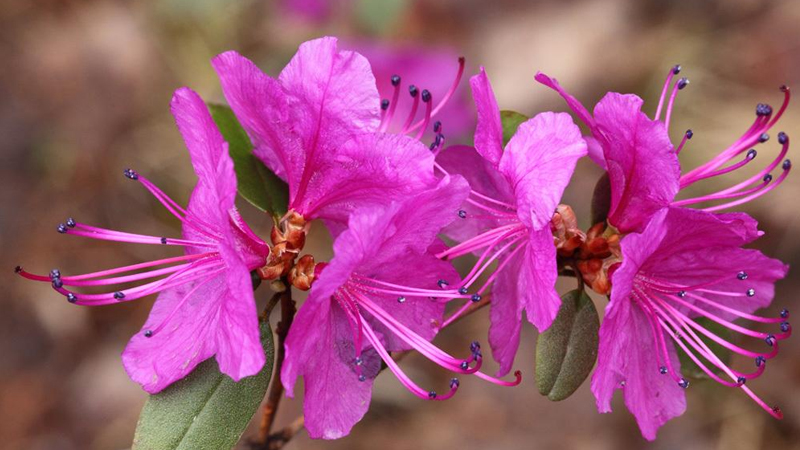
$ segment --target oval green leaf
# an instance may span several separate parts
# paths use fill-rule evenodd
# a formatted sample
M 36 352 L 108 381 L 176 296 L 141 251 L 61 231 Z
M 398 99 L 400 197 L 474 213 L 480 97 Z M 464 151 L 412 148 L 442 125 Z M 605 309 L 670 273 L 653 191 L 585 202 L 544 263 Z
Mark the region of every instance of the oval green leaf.
M 267 321 L 262 321 L 260 327 L 262 344 L 265 350 L 266 360 L 265 366 L 259 373 L 236 382 L 219 371 L 216 361 L 212 358 L 203 362 L 188 376 L 149 398 L 140 415 L 133 442 L 132 450 L 157 450 L 230 449 L 237 443 L 264 397 L 270 381 L 274 360 L 274 346 L 272 332 Z
M 572 395 L 589 375 L 596 361 L 598 348 L 599 317 L 594 304 L 584 291 L 574 290 L 563 295 L 560 310 L 553 324 L 539 336 L 536 349 L 536 383 L 540 393 L 553 401 L 560 401 Z
M 278 218 L 286 214 L 288 202 L 288 185 L 265 166 L 253 153 L 253 146 L 247 134 L 238 121 L 233 112 L 228 106 L 216 104 L 208 104 L 212 117 L 229 146 L 229 152 L 233 161 L 237 179 L 238 191 L 241 196 L 257 208 Z
M 501 121 L 503 132 L 503 146 L 505 147 L 520 125 L 528 119 L 528 117 L 518 112 L 507 110 L 503 110 L 501 113 Z

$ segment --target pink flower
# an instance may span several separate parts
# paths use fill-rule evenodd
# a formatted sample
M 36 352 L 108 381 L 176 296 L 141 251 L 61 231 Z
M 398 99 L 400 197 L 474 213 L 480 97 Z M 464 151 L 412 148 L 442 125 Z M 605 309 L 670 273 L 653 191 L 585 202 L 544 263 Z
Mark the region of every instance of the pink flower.
M 250 271 L 263 265 L 270 248 L 244 224 L 235 207 L 236 179 L 226 143 L 216 127 L 202 99 L 187 87 L 176 91 L 171 103 L 171 109 L 188 148 L 199 181 L 185 210 L 144 177 L 127 168 L 125 176 L 140 183 L 183 223 L 182 238 L 155 237 L 104 229 L 69 220 L 57 228 L 61 233 L 103 240 L 184 247 L 185 255 L 80 275 L 64 276 L 55 268 L 48 277 L 30 274 L 18 267 L 16 271 L 26 278 L 49 282 L 72 303 L 89 306 L 105 305 L 133 300 L 160 292 L 143 330 L 132 338 L 122 355 L 123 363 L 130 377 L 150 393 L 156 393 L 190 373 L 201 362 L 215 355 L 221 371 L 236 380 L 255 374 L 264 366 L 265 359 L 260 339 Z M 104 293 L 86 294 L 77 292 L 72 288 L 110 286 L 152 280 L 138 286 Z
M 762 375 L 767 360 L 777 355 L 779 341 L 790 337 L 791 330 L 786 309 L 777 318 L 754 316 L 752 311 L 769 305 L 774 295 L 774 283 L 785 276 L 788 267 L 779 261 L 765 257 L 760 251 L 740 248 L 764 234 L 757 230 L 755 221 L 743 213 L 715 214 L 683 208 L 665 208 L 655 214 L 642 233 L 629 234 L 621 240 L 622 264 L 612 273 L 613 289 L 601 328 L 598 362 L 591 382 L 600 412 L 610 412 L 613 393 L 622 388 L 626 406 L 635 416 L 644 437 L 653 440 L 660 425 L 685 411 L 685 389 L 689 384 L 680 371 L 675 344 L 693 360 L 708 376 L 724 385 L 741 389 L 760 406 L 774 416 L 780 418 L 780 410 L 769 406 L 751 391 L 745 383 Z M 702 325 L 697 318 L 706 318 L 746 338 L 760 340 L 764 350 L 751 351 L 730 342 Z M 710 341 L 755 361 L 755 370 L 742 372 L 726 364 L 708 345 Z M 761 332 L 733 323 L 734 319 L 745 319 L 754 323 L 779 325 L 780 329 Z
M 692 129 L 687 131 L 676 147 L 671 143 L 668 133 L 673 106 L 678 92 L 688 85 L 688 79 L 682 78 L 672 83 L 674 75 L 680 73 L 680 66 L 674 66 L 668 74 L 654 118 L 650 119 L 641 110 L 644 100 L 632 94 L 609 93 L 596 105 L 593 117 L 582 104 L 564 90 L 556 81 L 540 73 L 535 77 L 539 82 L 557 91 L 575 113 L 591 129 L 591 137 L 587 137 L 590 158 L 608 171 L 611 189 L 611 204 L 608 221 L 622 232 L 641 231 L 653 214 L 667 206 L 684 206 L 710 202 L 718 202 L 702 210 L 716 211 L 733 207 L 757 198 L 781 184 L 791 169 L 790 160 L 784 160 L 790 141 L 784 132 L 777 135 L 782 148 L 780 154 L 757 173 L 734 185 L 709 195 L 676 200 L 675 196 L 681 190 L 699 181 L 730 173 L 750 163 L 758 153 L 752 147 L 769 139 L 768 131 L 777 123 L 788 105 L 790 97 L 789 89 L 783 85 L 784 102 L 775 115 L 769 105 L 759 104 L 756 109 L 756 119 L 752 126 L 730 146 L 704 164 L 682 174 L 678 160 L 678 155 L 693 135 Z M 782 174 L 774 180 L 771 174 L 780 165 Z M 666 104 L 666 112 L 663 122 L 660 115 Z M 741 161 L 728 164 L 743 155 Z
M 493 283 L 489 340 L 495 358 L 500 364 L 499 375 L 509 371 L 518 347 L 522 310 L 526 311 L 528 320 L 540 330 L 548 328 L 557 314 L 561 301 L 555 289 L 557 274 L 556 252 L 550 222 L 563 192 L 574 170 L 576 161 L 587 153 L 586 146 L 578 128 L 567 114 L 542 113 L 522 124 L 504 149 L 499 109 L 484 69 L 470 80 L 478 112 L 478 122 L 475 134 L 475 147 L 449 147 L 436 158 L 443 172 L 462 174 L 471 185 L 470 195 L 457 215 L 462 218 L 447 230 L 449 235 L 463 242 L 438 254 L 439 257 L 453 258 L 481 250 L 482 254 L 474 268 L 466 277 L 465 284 L 470 285 L 493 261 L 498 261 L 497 269 L 483 288 Z
M 339 50 L 336 38 L 322 38 L 304 43 L 276 80 L 265 75 L 251 62 L 234 52 L 223 53 L 212 61 L 220 77 L 226 98 L 255 145 L 255 154 L 289 185 L 289 210 L 307 219 L 323 218 L 335 234 L 345 228 L 349 214 L 357 207 L 380 206 L 435 185 L 432 153 L 419 140 L 434 114 L 443 106 L 451 94 L 447 94 L 435 108 L 431 93 L 412 86 L 413 106 L 398 134 L 385 133 L 393 118 L 401 87 L 400 77 L 393 79 L 395 93 L 391 101 L 381 102 L 368 61 L 357 53 Z M 420 99 L 425 105 L 424 117 L 415 122 Z
M 385 207 L 360 208 L 351 215 L 348 228 L 334 242 L 334 257 L 323 269 L 294 320 L 286 342 L 286 355 L 281 378 L 289 396 L 293 396 L 296 379 L 303 375 L 305 388 L 304 409 L 305 425 L 312 438 L 334 439 L 348 434 L 353 425 L 363 417 L 369 406 L 373 380 L 380 370 L 382 360 L 408 390 L 422 399 L 444 400 L 451 397 L 459 386 L 458 378 L 451 379 L 448 392 L 441 394 L 421 388 L 404 373 L 388 352 L 414 349 L 435 363 L 451 372 L 476 375 L 497 384 L 516 385 L 520 380 L 505 382 L 478 372 L 482 360 L 479 344 L 471 345 L 472 356 L 465 359 L 454 358 L 429 342 L 441 327 L 445 302 L 457 298 L 469 298 L 477 296 L 448 286 L 458 286 L 461 280 L 451 265 L 433 255 L 445 247 L 436 237 L 442 227 L 453 220 L 455 211 L 467 196 L 468 186 L 461 177 L 445 177 L 436 187 Z

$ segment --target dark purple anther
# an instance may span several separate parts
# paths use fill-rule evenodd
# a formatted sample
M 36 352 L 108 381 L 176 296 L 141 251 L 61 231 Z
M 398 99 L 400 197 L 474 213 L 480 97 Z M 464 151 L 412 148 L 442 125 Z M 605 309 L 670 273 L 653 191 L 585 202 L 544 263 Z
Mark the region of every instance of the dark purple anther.
M 421 97 L 422 101 L 425 102 L 429 102 L 431 99 L 431 93 L 426 89 L 425 88 L 422 92 Z

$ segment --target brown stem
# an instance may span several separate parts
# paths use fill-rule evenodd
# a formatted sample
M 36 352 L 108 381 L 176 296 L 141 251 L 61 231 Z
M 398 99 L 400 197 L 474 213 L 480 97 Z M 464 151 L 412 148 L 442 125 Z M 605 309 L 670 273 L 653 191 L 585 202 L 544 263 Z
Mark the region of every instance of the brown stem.
M 269 450 L 278 450 L 284 447 L 304 426 L 304 417 L 300 416 L 282 430 L 272 434 L 268 438 L 266 449 Z
M 273 380 L 267 395 L 267 402 L 265 406 L 259 430 L 259 437 L 258 442 L 262 444 L 265 449 L 270 438 L 270 432 L 272 428 L 281 398 L 283 397 L 284 388 L 280 379 L 280 374 L 285 356 L 285 341 L 296 311 L 296 305 L 291 296 L 291 289 L 286 289 L 285 291 L 274 295 L 267 307 L 269 311 L 280 301 L 281 307 L 281 319 L 277 326 L 276 331 L 278 342 L 273 371 Z

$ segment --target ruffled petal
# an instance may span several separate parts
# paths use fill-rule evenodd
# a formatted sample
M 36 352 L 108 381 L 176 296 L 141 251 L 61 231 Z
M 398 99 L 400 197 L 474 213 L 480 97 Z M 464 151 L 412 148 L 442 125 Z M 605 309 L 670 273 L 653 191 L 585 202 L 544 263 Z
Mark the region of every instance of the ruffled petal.
M 422 143 L 407 136 L 381 133 L 370 133 L 356 136 L 336 149 L 336 154 L 318 164 L 315 172 L 308 180 L 306 193 L 293 207 L 307 218 L 320 218 L 329 223 L 346 223 L 354 208 L 385 205 L 393 201 L 401 201 L 416 192 L 436 186 L 436 179 L 433 173 L 433 155 Z
M 561 304 L 560 297 L 555 289 L 555 285 L 558 275 L 557 271 L 556 250 L 553 240 L 552 233 L 549 228 L 537 231 L 531 231 L 521 266 L 519 267 L 518 290 L 524 300 L 525 309 L 528 320 L 541 332 L 549 328 L 556 316 Z
M 577 99 L 562 88 L 555 78 L 550 77 L 538 71 L 535 77 L 536 81 L 556 91 L 566 102 L 568 106 L 578 117 L 582 121 L 592 130 L 594 130 L 595 126 L 594 120 L 588 111 Z
M 488 77 L 482 66 L 479 74 L 472 77 L 470 81 L 478 115 L 478 121 L 475 133 L 475 148 L 481 156 L 495 167 L 497 167 L 503 154 L 503 133 L 502 129 L 500 111 Z
M 603 147 L 605 159 L 611 185 L 611 204 L 608 221 L 622 232 L 641 231 L 655 212 L 669 205 L 679 190 L 680 167 L 677 155 L 662 122 L 650 120 L 641 110 L 643 101 L 636 95 L 609 93 L 596 106 L 594 112 L 597 130 L 594 134 Z
M 293 397 L 295 384 L 298 377 L 303 375 L 305 390 L 303 408 L 306 428 L 311 438 L 337 439 L 348 434 L 354 425 L 361 419 L 368 409 L 371 397 L 373 378 L 380 366 L 375 360 L 377 366 L 365 381 L 359 381 L 354 365 L 355 352 L 352 333 L 344 313 L 326 297 L 320 295 L 312 289 L 312 293 L 300 309 L 294 320 L 285 345 L 286 355 L 281 374 L 281 381 L 285 387 L 288 396 Z
M 586 145 L 578 128 L 568 114 L 546 112 L 538 115 L 522 124 L 509 142 L 500 161 L 499 169 L 514 187 L 518 216 L 524 224 L 537 230 L 545 226 L 549 223 L 574 170 L 577 160 L 587 154 Z
M 511 205 L 515 202 L 509 182 L 496 168 L 493 164 L 482 157 L 473 147 L 463 146 L 451 146 L 440 152 L 436 157 L 436 161 L 447 173 L 461 175 L 467 180 L 471 189 L 478 194 Z M 490 229 L 506 224 L 508 220 L 494 217 L 487 211 L 466 201 L 460 208 L 466 212 L 466 217 L 457 219 L 444 229 L 443 234 L 457 241 L 464 241 Z M 507 210 L 503 206 L 482 202 L 488 206 L 503 211 Z
M 598 411 L 602 413 L 611 412 L 611 402 L 614 392 L 619 389 L 623 389 L 625 405 L 635 417 L 643 436 L 649 440 L 655 439 L 658 429 L 669 420 L 682 414 L 686 409 L 685 393 L 670 376 L 661 374 L 654 355 L 658 352 L 649 322 L 644 312 L 624 294 L 614 297 L 606 308 L 606 312 L 599 334 L 598 362 L 591 383 L 591 388 L 596 398 Z M 669 342 L 671 363 L 677 370 L 680 364 Z M 615 293 L 619 286 L 614 285 Z

